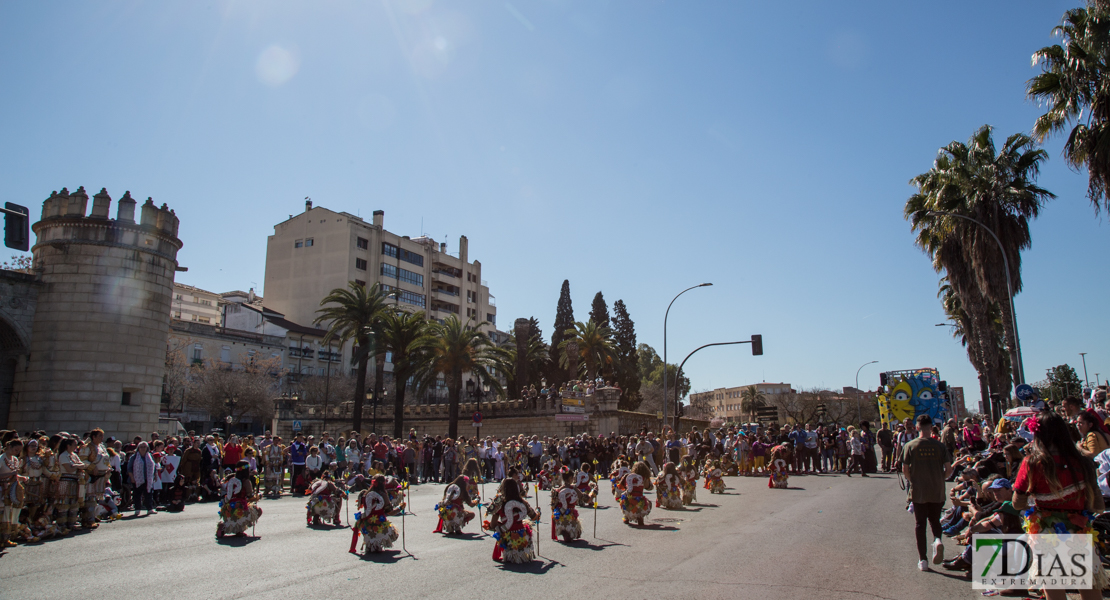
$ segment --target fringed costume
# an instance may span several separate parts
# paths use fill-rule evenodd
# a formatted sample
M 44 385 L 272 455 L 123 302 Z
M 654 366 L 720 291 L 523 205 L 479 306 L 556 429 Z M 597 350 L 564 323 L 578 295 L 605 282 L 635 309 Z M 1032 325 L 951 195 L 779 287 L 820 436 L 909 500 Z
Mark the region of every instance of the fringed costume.
M 465 526 L 475 517 L 475 513 L 466 509 L 466 505 L 473 506 L 478 504 L 468 490 L 462 489 L 457 481 L 449 485 L 445 490 L 444 498 L 435 508 L 439 516 L 439 523 L 433 533 L 455 534 L 462 533 Z M 469 487 L 471 481 L 467 478 L 463 485 Z
M 787 463 L 783 458 L 778 458 L 769 465 L 770 476 L 769 478 L 768 487 L 772 489 L 786 489 L 788 485 Z
M 656 497 L 655 506 L 661 508 L 669 510 L 680 510 L 684 507 L 683 498 L 682 481 L 681 477 L 676 474 L 664 472 L 660 473 L 655 482 L 656 490 Z
M 249 472 L 241 471 L 237 474 L 226 479 L 224 495 L 219 505 L 219 513 L 221 520 L 217 527 L 216 538 L 226 535 L 242 535 L 256 523 L 262 514 L 262 509 L 258 506 L 256 497 L 250 481 Z
M 493 514 L 490 528 L 496 541 L 493 553 L 493 560 L 511 563 L 524 563 L 532 561 L 535 557 L 532 539 L 533 534 L 532 521 L 538 519 L 538 513 L 532 509 L 526 501 L 513 499 L 491 507 Z
M 552 525 L 551 536 L 554 541 L 560 538 L 567 542 L 582 537 L 582 527 L 576 506 L 582 494 L 575 488 L 566 485 L 553 491 L 551 496 L 552 504 Z
M 354 526 L 350 552 L 355 554 L 359 535 L 363 535 L 363 553 L 379 552 L 384 549 L 391 548 L 400 535 L 387 518 L 387 514 L 395 512 L 387 506 L 387 500 L 377 491 L 371 489 L 363 492 L 358 499 L 360 511 L 355 514 L 356 522 Z
M 651 511 L 651 504 L 644 495 L 645 477 L 635 472 L 631 472 L 624 476 L 618 487 L 624 491 L 619 498 L 619 502 L 624 515 L 623 522 L 630 524 L 634 522 L 642 525 L 644 519 Z
M 306 505 L 307 513 L 307 524 L 312 525 L 320 525 L 324 522 L 330 522 L 336 526 L 341 526 L 340 515 L 342 511 L 343 494 L 331 479 L 317 479 L 310 488 L 310 495 Z
M 724 493 L 725 489 L 725 485 L 722 478 L 724 474 L 716 460 L 713 464 L 707 465 L 705 472 L 705 480 L 704 487 L 711 493 Z

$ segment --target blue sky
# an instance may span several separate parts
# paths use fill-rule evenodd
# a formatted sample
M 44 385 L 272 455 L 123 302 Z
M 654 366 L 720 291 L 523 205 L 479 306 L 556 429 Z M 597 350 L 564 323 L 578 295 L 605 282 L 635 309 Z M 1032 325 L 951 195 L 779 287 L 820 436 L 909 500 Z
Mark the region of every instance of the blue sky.
M 561 281 L 569 278 L 577 317 L 584 319 L 595 292 L 626 301 L 642 341 L 661 349 L 664 310 L 674 293 L 705 280 L 716 285 L 683 295 L 670 314 L 669 354 L 674 363 L 700 344 L 764 335 L 766 356 L 752 358 L 745 347 L 707 349 L 686 365 L 696 390 L 766 381 L 788 381 L 801 388 L 849 386 L 862 363 L 861 387 L 874 388 L 880 371 L 933 366 L 974 399 L 978 385 L 965 353 L 943 327 L 934 274 L 901 215 L 911 177 L 929 168 L 938 148 L 989 122 L 998 138 L 1029 129 L 1039 109 L 1023 96 L 1033 50 L 1053 41 L 1049 31 L 1078 0 L 913 3 L 497 1 L 289 2 L 262 0 L 193 2 L 1 3 L 0 8 L 0 171 L 8 200 L 38 209 L 51 190 L 81 186 L 168 203 L 181 218 L 183 281 L 217 292 L 263 285 L 266 236 L 310 195 L 317 205 L 367 215 L 382 208 L 390 231 L 456 242 L 465 233 L 498 302 L 500 326 L 534 314 L 550 336 Z M 1100 344 L 1110 327 L 1105 304 L 1108 227 L 1084 198 L 1086 175 L 1069 170 L 1060 157 L 1060 140 L 1052 140 L 1040 183 L 1059 196 L 1032 226 L 1033 248 L 1024 254 L 1024 289 L 1016 301 L 1027 375 L 1039 380 L 1047 367 L 1067 362 L 1082 372 L 1078 353 L 1086 351 L 1089 376 L 1110 377 L 1110 353 Z

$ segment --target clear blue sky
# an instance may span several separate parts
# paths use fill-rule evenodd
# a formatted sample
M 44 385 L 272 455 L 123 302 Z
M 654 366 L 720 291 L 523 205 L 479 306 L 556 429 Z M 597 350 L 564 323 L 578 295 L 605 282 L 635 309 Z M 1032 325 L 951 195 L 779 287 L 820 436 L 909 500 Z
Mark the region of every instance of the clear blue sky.
M 690 285 L 711 280 L 715 287 L 692 291 L 675 303 L 668 333 L 673 363 L 700 344 L 764 334 L 766 355 L 753 359 L 745 347 L 708 349 L 687 363 L 696 390 L 766 381 L 786 381 L 801 387 L 851 385 L 858 365 L 879 359 L 861 373 L 861 387 L 874 388 L 879 371 L 933 366 L 974 400 L 978 384 L 963 350 L 942 327 L 934 274 L 901 215 L 911 177 L 928 169 L 938 148 L 990 122 L 998 138 L 1029 129 L 1039 110 L 1023 96 L 1033 50 L 1051 42 L 1050 30 L 1078 0 L 965 2 L 667 2 L 535 1 L 288 2 L 262 1 L 0 3 L 0 170 L 7 200 L 30 206 L 36 215 L 51 190 L 81 186 L 168 203 L 181 218 L 183 282 L 219 292 L 263 283 L 266 236 L 310 195 L 318 205 L 365 215 L 383 208 L 388 230 L 446 239 L 453 249 L 465 233 L 497 299 L 502 329 L 518 316 L 537 316 L 550 336 L 560 284 L 569 278 L 577 317 L 584 319 L 594 293 L 626 301 L 642 341 L 661 349 L 664 310 L 672 295 Z M 1055 139 L 1040 183 L 1060 196 L 1032 226 L 1033 248 L 1024 254 L 1024 290 L 1016 301 L 1028 375 L 1039 380 L 1047 367 L 1067 362 L 1081 370 L 1078 353 L 1086 350 L 1089 376 L 1110 377 L 1105 269 L 1109 229 L 1084 198 L 1086 176 L 1066 168 Z

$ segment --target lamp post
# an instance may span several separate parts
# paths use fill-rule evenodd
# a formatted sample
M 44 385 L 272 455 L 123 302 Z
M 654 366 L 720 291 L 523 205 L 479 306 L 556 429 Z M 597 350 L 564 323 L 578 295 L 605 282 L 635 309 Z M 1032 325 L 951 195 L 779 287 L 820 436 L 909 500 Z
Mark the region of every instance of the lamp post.
M 998 245 L 1004 264 L 1011 316 L 1012 326 L 1015 338 L 1013 351 L 1015 355 L 1014 368 L 1017 384 L 1025 384 L 1024 372 L 1014 302 L 1014 294 L 1011 279 L 1008 260 L 1005 249 L 997 235 L 983 223 L 970 217 L 946 211 L 926 211 L 931 215 L 945 215 L 967 220 L 981 227 L 988 232 Z
M 1086 352 L 1081 352 L 1080 355 L 1082 359 L 1084 371 L 1084 387 L 1090 387 L 1085 359 Z
M 679 365 L 676 371 L 675 400 L 674 406 L 676 415 L 679 404 L 679 390 L 678 379 L 681 375 L 682 368 L 689 358 L 702 349 L 713 346 L 744 344 L 751 344 L 752 340 L 745 340 L 743 341 L 737 341 L 705 344 L 697 348 L 688 354 Z M 664 410 L 664 428 L 666 420 L 666 413 Z M 677 420 L 675 424 L 677 425 Z
M 871 361 L 861 365 L 857 371 L 855 378 L 855 393 L 857 401 L 857 417 L 862 423 L 862 414 L 860 408 L 860 402 L 859 393 L 860 391 L 858 387 L 858 376 L 863 367 L 867 366 L 867 365 L 876 363 L 879 361 L 875 360 L 876 361 Z
M 664 368 L 663 373 L 663 427 L 666 427 L 668 413 L 666 404 L 667 402 L 667 391 L 668 387 L 667 372 L 667 322 L 669 315 L 669 311 L 675 300 L 683 294 L 693 289 L 703 287 L 712 286 L 712 283 L 703 283 L 684 290 L 675 296 L 669 304 L 665 314 L 664 327 L 664 349 L 663 364 Z

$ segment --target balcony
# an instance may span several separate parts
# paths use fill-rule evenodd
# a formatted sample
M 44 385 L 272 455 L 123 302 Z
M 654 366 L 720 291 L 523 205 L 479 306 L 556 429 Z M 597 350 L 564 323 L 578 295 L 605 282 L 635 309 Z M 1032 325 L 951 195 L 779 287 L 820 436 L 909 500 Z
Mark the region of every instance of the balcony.
M 453 285 L 461 278 L 461 274 L 454 270 L 440 269 L 433 269 L 432 274 L 432 278 L 434 281 L 448 283 Z
M 342 357 L 341 353 L 337 352 L 332 352 L 325 350 L 320 350 L 318 354 L 318 359 L 323 361 L 330 362 L 340 362 Z
M 307 347 L 301 348 L 293 347 L 289 347 L 289 358 L 306 358 L 310 359 L 314 357 L 315 350 Z
M 458 302 L 459 294 L 458 292 L 453 292 L 446 289 L 440 288 L 435 288 L 433 291 L 433 295 L 442 299 L 448 302 Z

